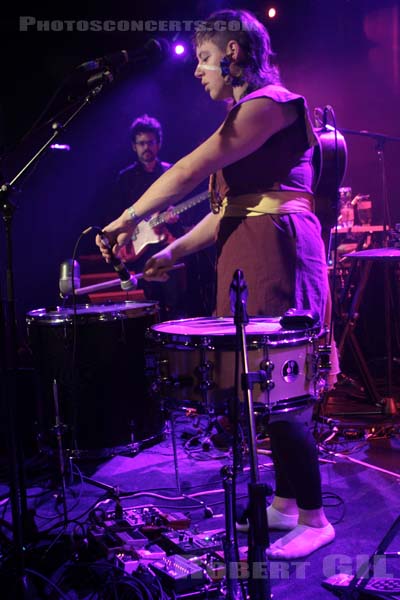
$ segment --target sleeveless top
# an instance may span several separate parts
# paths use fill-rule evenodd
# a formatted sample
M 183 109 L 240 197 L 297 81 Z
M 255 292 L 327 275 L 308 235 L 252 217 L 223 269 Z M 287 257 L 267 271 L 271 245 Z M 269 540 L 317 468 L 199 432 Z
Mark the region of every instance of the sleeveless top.
M 293 93 L 280 86 L 274 85 L 268 85 L 249 94 L 236 103 L 231 109 L 230 114 L 242 104 L 255 98 L 264 97 L 270 98 L 274 101 L 280 103 L 294 102 L 297 109 L 298 117 L 295 122 L 273 135 L 259 148 L 249 155 L 225 167 L 216 173 L 215 188 L 221 198 L 228 198 L 248 194 L 259 194 L 271 192 L 290 192 L 312 194 L 313 172 L 312 162 L 313 147 L 317 142 L 311 123 L 305 99 L 301 96 Z

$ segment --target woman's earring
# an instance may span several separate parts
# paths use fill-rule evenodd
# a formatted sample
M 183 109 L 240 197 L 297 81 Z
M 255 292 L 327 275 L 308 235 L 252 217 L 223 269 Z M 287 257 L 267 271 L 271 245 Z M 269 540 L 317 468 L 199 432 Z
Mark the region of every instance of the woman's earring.
M 245 82 L 243 75 L 243 69 L 239 65 L 233 64 L 231 56 L 225 55 L 220 62 L 221 73 L 223 78 L 226 85 L 231 85 L 234 87 L 242 86 Z

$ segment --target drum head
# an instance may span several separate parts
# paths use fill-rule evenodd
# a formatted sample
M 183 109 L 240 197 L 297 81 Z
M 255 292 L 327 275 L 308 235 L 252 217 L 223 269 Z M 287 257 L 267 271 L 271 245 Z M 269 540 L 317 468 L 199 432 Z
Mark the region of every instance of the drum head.
M 217 318 L 205 317 L 163 322 L 152 326 L 153 337 L 158 341 L 178 347 L 182 346 L 189 347 L 234 348 L 235 344 L 236 327 L 232 318 L 221 317 Z M 245 329 L 247 345 L 254 348 L 266 345 L 294 344 L 300 343 L 309 338 L 311 333 L 319 333 L 319 326 L 302 330 L 293 330 L 283 329 L 280 324 L 280 317 L 258 317 L 250 319 Z

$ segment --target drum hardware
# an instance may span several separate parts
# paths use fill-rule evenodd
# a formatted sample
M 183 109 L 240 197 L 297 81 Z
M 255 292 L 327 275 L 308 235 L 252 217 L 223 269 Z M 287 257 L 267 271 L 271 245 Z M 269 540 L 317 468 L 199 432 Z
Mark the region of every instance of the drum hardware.
M 212 362 L 206 359 L 205 351 L 204 346 L 201 350 L 201 361 L 200 365 L 196 368 L 195 372 L 198 378 L 199 382 L 195 389 L 199 389 L 202 399 L 202 400 L 207 408 L 210 408 L 209 395 L 208 393 L 210 390 L 215 388 L 215 384 L 213 380 L 213 372 L 214 366 Z
M 265 379 L 259 380 L 260 388 L 265 391 L 270 391 L 275 387 L 275 383 L 272 379 L 272 371 L 274 370 L 275 366 L 273 362 L 269 360 L 262 360 L 259 365 L 260 369 L 260 374 L 261 372 L 265 373 Z

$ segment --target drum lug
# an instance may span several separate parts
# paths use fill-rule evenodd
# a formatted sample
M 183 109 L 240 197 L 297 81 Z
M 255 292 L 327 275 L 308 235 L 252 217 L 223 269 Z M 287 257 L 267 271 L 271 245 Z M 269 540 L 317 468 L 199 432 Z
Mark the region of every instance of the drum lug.
M 274 363 L 270 360 L 268 359 L 260 362 L 260 370 L 265 371 L 267 375 L 267 377 L 270 377 L 275 367 Z
M 200 347 L 204 349 L 212 348 L 211 347 L 211 339 L 208 337 L 201 337 L 200 343 Z
M 275 388 L 275 384 L 273 380 L 271 379 L 266 379 L 260 386 L 262 391 L 270 391 Z
M 213 374 L 214 364 L 210 361 L 204 360 L 195 370 L 196 376 L 198 377 L 199 383 L 197 389 L 203 392 L 206 392 L 216 386 L 212 378 Z
M 271 378 L 275 365 L 271 360 L 267 359 L 261 361 L 259 367 L 260 365 L 260 372 L 262 376 L 259 382 L 260 384 L 260 389 L 263 391 L 271 391 L 276 386 L 272 378 Z

